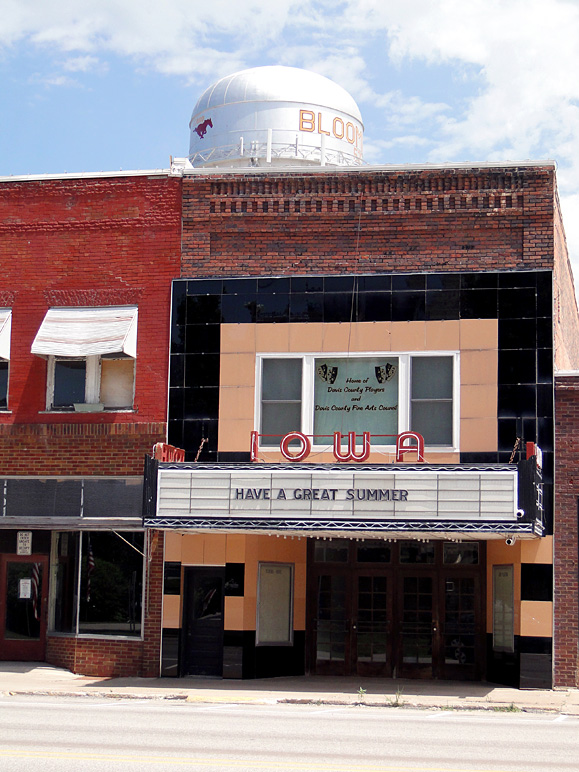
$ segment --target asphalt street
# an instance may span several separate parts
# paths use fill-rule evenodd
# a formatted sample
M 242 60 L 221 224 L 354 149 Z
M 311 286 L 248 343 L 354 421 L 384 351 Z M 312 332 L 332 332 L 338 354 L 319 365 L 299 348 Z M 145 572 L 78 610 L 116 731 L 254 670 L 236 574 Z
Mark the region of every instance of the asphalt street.
M 362 705 L 288 705 L 198 704 L 184 701 L 33 696 L 7 696 L 0 698 L 0 768 L 5 772 L 66 772 L 73 770 L 83 772 L 189 769 L 219 772 L 223 770 L 301 772 L 394 772 L 400 770 L 418 772 L 566 772 L 579 770 L 579 717 L 550 713 L 526 713 L 513 710 L 479 711 L 379 708 Z

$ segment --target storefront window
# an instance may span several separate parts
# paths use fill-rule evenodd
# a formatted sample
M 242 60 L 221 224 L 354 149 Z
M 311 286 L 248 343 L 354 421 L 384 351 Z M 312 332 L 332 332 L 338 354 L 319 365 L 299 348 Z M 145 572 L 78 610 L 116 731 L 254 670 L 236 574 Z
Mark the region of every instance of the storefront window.
M 77 616 L 78 570 L 78 564 L 80 537 L 79 532 L 63 532 L 55 535 L 55 555 L 52 568 L 53 574 L 53 584 L 55 591 L 53 606 L 53 630 L 59 632 L 75 632 Z
M 56 534 L 53 550 L 53 576 L 56 588 L 53 601 L 52 618 L 52 629 L 57 632 L 75 632 L 81 634 L 135 636 L 141 635 L 144 533 L 132 532 L 119 533 L 94 531 L 93 532 Z

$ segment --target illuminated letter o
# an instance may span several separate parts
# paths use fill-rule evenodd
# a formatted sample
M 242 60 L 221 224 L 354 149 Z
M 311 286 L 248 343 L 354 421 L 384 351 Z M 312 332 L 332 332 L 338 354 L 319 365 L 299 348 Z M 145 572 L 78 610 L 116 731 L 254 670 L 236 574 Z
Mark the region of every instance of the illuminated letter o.
M 344 121 L 339 117 L 335 117 L 333 121 L 333 132 L 335 137 L 339 139 L 344 139 Z M 341 123 L 341 133 L 338 132 L 337 127 Z
M 295 431 L 285 435 L 280 443 L 280 450 L 285 459 L 292 461 L 300 461 L 307 457 L 311 450 L 311 443 L 308 437 L 302 433 Z M 298 440 L 301 444 L 301 448 L 296 454 L 292 454 L 289 448 L 289 444 L 294 440 Z
M 355 143 L 356 134 L 356 130 L 354 125 L 349 121 L 346 125 L 346 137 L 347 141 L 351 144 Z

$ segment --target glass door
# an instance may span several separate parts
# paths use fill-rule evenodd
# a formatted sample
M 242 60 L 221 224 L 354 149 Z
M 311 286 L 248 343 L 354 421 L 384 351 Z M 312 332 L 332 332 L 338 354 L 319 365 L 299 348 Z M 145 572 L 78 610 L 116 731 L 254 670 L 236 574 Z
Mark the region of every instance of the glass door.
M 429 678 L 434 677 L 434 665 L 437 653 L 438 628 L 437 617 L 437 606 L 435 594 L 435 574 L 430 572 L 422 572 L 414 574 L 403 574 L 399 580 L 399 604 L 400 616 L 398 630 L 399 655 L 398 660 L 398 673 L 400 677 Z
M 392 606 L 391 579 L 386 573 L 370 569 L 352 570 L 335 568 L 320 571 L 316 578 L 315 617 L 313 621 L 314 639 L 312 660 L 316 674 L 376 676 L 389 676 L 392 672 L 392 656 L 391 633 Z
M 481 621 L 479 582 L 478 576 L 462 576 L 453 574 L 443 576 L 444 611 L 441 628 L 443 659 L 442 665 L 443 677 L 465 680 L 478 678 L 482 669 L 483 655 L 480 644 L 481 637 L 480 633 Z
M 356 572 L 354 598 L 356 605 L 353 624 L 353 652 L 352 673 L 362 676 L 379 676 L 388 677 L 392 675 L 392 646 L 391 631 L 392 607 L 391 578 L 388 574 L 367 570 Z
M 319 674 L 336 675 L 349 675 L 350 645 L 350 622 L 347 604 L 349 600 L 347 571 L 329 570 L 320 573 L 316 578 L 316 596 L 315 601 L 316 615 L 313 621 L 314 633 L 313 660 L 315 672 Z
M 47 568 L 48 560 L 46 556 L 4 556 L 0 561 L 0 657 L 4 660 L 31 661 L 45 661 L 47 604 Z

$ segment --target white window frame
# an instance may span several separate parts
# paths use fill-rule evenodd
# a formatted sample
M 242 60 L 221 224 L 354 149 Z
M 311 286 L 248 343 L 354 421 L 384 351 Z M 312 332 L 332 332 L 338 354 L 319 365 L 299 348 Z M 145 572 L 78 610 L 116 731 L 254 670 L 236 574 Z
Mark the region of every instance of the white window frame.
M 332 359 L 345 358 L 397 358 L 399 363 L 398 433 L 409 430 L 410 426 L 411 394 L 410 374 L 412 357 L 448 357 L 453 359 L 452 437 L 452 445 L 426 445 L 430 452 L 446 453 L 459 451 L 460 423 L 460 351 L 439 351 L 385 351 L 351 352 L 264 352 L 256 354 L 255 425 L 255 429 L 259 434 L 261 425 L 262 363 L 264 359 L 302 359 L 302 380 L 301 431 L 308 436 L 313 436 L 314 420 L 314 394 L 315 360 L 322 358 Z M 313 439 L 312 448 L 319 452 L 330 447 L 329 443 L 319 444 Z M 382 445 L 372 442 L 373 446 L 389 450 L 395 447 L 395 441 Z M 275 446 L 260 444 L 259 449 L 265 452 L 275 450 Z
M 133 369 L 133 386 L 130 406 L 122 407 L 113 407 L 101 406 L 100 398 L 101 382 L 101 365 L 103 357 L 99 355 L 90 355 L 82 357 L 69 357 L 48 355 L 47 374 L 46 410 L 50 412 L 74 412 L 74 409 L 54 407 L 53 402 L 55 383 L 55 369 L 57 361 L 86 361 L 85 382 L 85 394 L 84 403 L 76 403 L 86 405 L 87 407 L 94 406 L 94 411 L 106 410 L 114 412 L 134 409 L 135 383 L 135 373 Z M 120 356 L 107 356 L 106 359 L 123 359 L 130 358 L 134 362 L 133 358 Z

